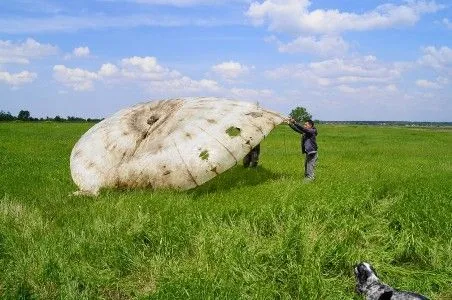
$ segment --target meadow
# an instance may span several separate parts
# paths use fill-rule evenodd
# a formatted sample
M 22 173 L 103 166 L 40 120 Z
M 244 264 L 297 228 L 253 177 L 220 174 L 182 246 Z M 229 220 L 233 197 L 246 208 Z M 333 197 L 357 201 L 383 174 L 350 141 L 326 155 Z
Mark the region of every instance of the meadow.
M 260 166 L 255 169 L 245 169 L 239 165 L 198 188 L 183 192 L 145 190 L 103 190 L 98 198 L 68 196 L 77 189 L 71 178 L 69 168 L 69 155 L 74 144 L 93 123 L 30 123 L 0 123 L 0 299 L 363 299 L 355 293 L 353 267 L 357 262 L 366 261 L 372 263 L 382 280 L 398 288 L 420 292 L 432 299 L 452 299 L 452 128 L 440 128 L 334 125 L 320 125 L 318 140 L 320 150 L 315 182 L 303 184 L 299 135 L 286 126 L 279 126 L 262 142 Z

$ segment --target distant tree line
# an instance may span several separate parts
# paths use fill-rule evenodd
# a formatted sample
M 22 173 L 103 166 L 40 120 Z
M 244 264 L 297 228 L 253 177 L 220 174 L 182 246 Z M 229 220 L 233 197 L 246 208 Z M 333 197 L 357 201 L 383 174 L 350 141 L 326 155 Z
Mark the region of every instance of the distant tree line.
M 321 124 L 352 125 L 365 125 L 388 126 L 410 126 L 414 127 L 418 126 L 423 127 L 423 126 L 428 127 L 448 127 L 452 126 L 452 122 L 440 122 L 418 121 L 322 121 Z
M 79 117 L 71 116 L 67 116 L 67 118 L 62 117 L 57 115 L 53 118 L 49 117 L 43 118 L 33 118 L 28 110 L 21 110 L 18 114 L 17 116 L 14 116 L 9 112 L 0 111 L 0 122 L 3 121 L 32 121 L 34 122 L 39 121 L 43 121 L 66 122 L 98 122 L 102 120 L 102 119 L 91 118 L 87 118 L 87 119 Z

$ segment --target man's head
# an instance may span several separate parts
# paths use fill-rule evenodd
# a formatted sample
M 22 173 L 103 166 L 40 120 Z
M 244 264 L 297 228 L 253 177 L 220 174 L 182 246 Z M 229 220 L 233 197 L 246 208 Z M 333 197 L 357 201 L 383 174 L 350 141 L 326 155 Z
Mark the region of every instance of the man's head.
M 308 120 L 304 123 L 304 127 L 307 128 L 313 128 L 314 126 L 314 122 L 310 119 Z

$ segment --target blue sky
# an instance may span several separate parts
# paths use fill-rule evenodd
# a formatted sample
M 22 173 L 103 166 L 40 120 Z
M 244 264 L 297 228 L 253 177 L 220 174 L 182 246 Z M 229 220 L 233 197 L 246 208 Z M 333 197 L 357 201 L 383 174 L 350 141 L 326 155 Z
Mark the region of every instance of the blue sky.
M 0 110 L 16 115 L 21 110 L 29 110 L 34 117 L 61 116 L 105 117 L 124 107 L 143 101 L 189 96 L 215 96 L 260 103 L 260 105 L 286 114 L 296 106 L 306 107 L 316 120 L 379 120 L 452 121 L 452 4 L 447 0 L 372 1 L 292 0 L 108 0 L 74 1 L 32 0 L 2 0 L 0 4 Z

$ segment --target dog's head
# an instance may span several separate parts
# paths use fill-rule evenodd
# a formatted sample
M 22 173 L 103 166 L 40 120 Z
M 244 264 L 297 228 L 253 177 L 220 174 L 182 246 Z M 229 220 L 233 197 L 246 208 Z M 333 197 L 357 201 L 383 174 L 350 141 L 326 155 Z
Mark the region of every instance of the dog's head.
M 363 262 L 356 265 L 354 270 L 356 279 L 356 286 L 357 292 L 366 295 L 366 299 L 385 300 L 398 299 L 425 300 L 429 300 L 426 297 L 416 293 L 401 291 L 395 289 L 385 284 L 379 280 L 375 271 L 369 263 Z
M 357 264 L 354 270 L 357 284 L 356 287 L 358 292 L 362 293 L 366 291 L 369 286 L 379 283 L 379 279 L 371 265 L 365 262 L 360 262 L 362 263 Z

